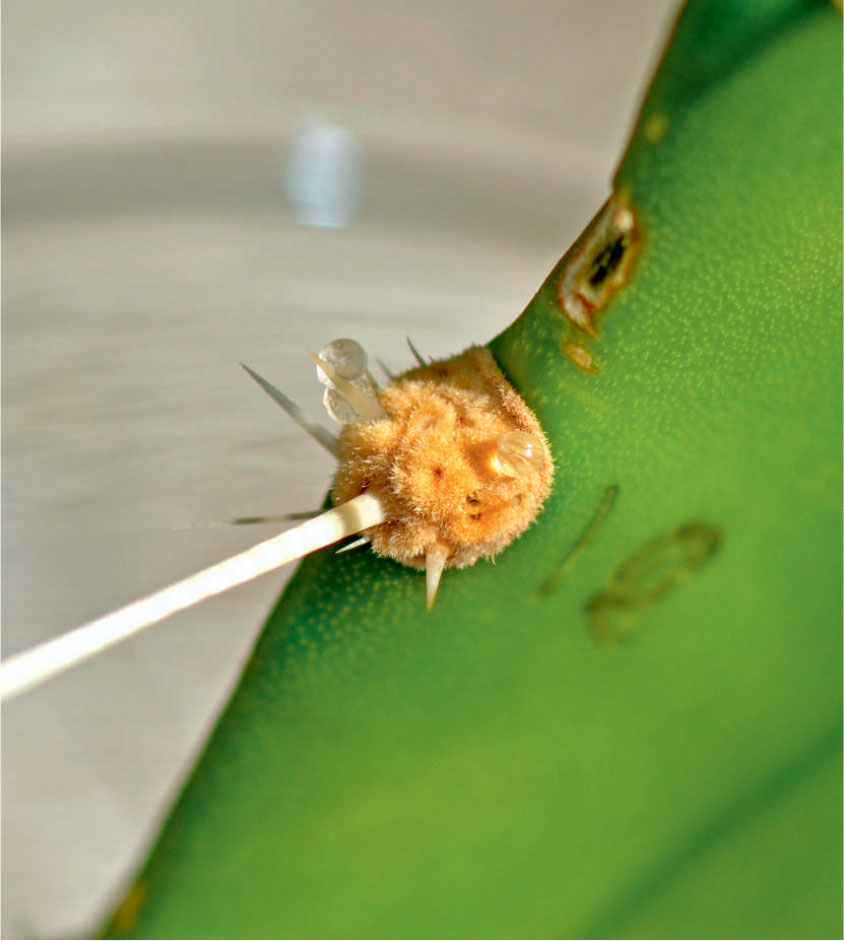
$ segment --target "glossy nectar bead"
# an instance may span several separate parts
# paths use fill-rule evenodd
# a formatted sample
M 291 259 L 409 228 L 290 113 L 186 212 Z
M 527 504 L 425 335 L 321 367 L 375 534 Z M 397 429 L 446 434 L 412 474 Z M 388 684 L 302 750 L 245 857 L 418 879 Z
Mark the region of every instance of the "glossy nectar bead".
M 497 439 L 493 462 L 493 468 L 500 474 L 510 477 L 523 477 L 539 474 L 546 462 L 546 450 L 541 440 L 534 435 L 520 430 L 504 434 Z

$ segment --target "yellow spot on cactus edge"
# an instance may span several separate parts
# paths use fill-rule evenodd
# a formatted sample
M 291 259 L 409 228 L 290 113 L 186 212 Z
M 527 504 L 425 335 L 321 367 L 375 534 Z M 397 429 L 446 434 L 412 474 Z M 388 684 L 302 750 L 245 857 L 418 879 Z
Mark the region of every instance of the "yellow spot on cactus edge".
M 145 883 L 138 880 L 130 889 L 116 911 L 113 917 L 114 928 L 120 933 L 128 933 L 132 931 L 136 922 L 140 909 L 147 897 L 147 889 Z
M 655 112 L 646 119 L 643 130 L 646 138 L 650 143 L 657 143 L 662 140 L 667 130 L 668 124 L 668 120 L 665 114 L 660 112 Z

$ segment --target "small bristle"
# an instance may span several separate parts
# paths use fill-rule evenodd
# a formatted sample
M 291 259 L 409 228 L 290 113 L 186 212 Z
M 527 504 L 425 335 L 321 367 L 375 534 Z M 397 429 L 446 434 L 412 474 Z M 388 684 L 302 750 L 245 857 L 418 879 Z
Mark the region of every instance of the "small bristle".
M 338 439 L 330 432 L 309 419 L 303 410 L 273 385 L 243 363 L 239 363 L 242 367 L 288 415 L 319 443 L 333 455 L 337 456 Z
M 405 338 L 412 353 L 420 366 L 425 367 L 429 365 L 424 359 L 414 345 L 409 336 Z
M 235 518 L 229 521 L 229 525 L 249 525 L 280 522 L 291 522 L 311 519 L 319 515 L 323 511 L 317 510 L 315 511 L 307 511 L 293 512 L 284 514 L 266 515 L 259 515 L 247 517 L 241 517 Z

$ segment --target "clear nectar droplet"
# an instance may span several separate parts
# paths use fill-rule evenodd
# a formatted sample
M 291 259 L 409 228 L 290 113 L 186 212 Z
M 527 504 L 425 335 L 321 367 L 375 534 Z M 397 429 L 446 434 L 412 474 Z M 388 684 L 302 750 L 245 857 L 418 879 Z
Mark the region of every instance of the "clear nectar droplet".
M 323 397 L 323 401 L 327 414 L 335 421 L 341 424 L 350 424 L 361 420 L 361 416 L 357 410 L 352 406 L 344 396 L 333 387 L 325 388 Z
M 494 465 L 496 470 L 505 476 L 516 477 L 524 477 L 539 473 L 546 461 L 545 449 L 543 443 L 535 436 L 526 432 L 517 431 L 505 434 L 499 437 L 496 442 Z
M 341 338 L 329 342 L 319 354 L 319 358 L 334 368 L 337 374 L 342 378 L 352 381 L 359 379 L 364 375 L 368 361 L 367 353 L 355 339 Z M 317 373 L 319 381 L 330 388 L 333 384 L 322 368 L 317 365 Z
M 326 387 L 323 400 L 326 410 L 331 418 L 342 424 L 350 424 L 365 420 L 376 420 L 387 416 L 379 402 L 367 372 L 368 357 L 361 345 L 352 339 L 342 338 L 332 341 L 324 347 L 319 356 L 311 353 L 316 362 L 318 380 Z

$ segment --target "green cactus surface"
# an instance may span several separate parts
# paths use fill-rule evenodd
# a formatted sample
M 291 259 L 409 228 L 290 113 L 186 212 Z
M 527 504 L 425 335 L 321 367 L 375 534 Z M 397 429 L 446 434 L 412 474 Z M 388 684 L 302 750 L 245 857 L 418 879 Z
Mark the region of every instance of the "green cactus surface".
M 489 345 L 500 366 L 541 420 L 557 462 L 553 493 L 535 524 L 495 560 L 445 572 L 435 609 L 427 613 L 423 574 L 362 550 L 338 555 L 330 548 L 305 559 L 265 626 L 244 675 L 138 877 L 107 928 L 107 936 L 143 938 L 840 937 L 842 932 L 841 639 L 842 544 L 841 529 L 841 15 L 828 1 L 691 0 L 682 14 L 615 178 L 615 201 L 633 213 L 636 234 L 592 259 L 588 233 L 564 257 L 520 317 Z M 566 273 L 584 260 L 589 289 L 618 278 L 594 317 L 595 335 L 572 323 L 559 300 Z

